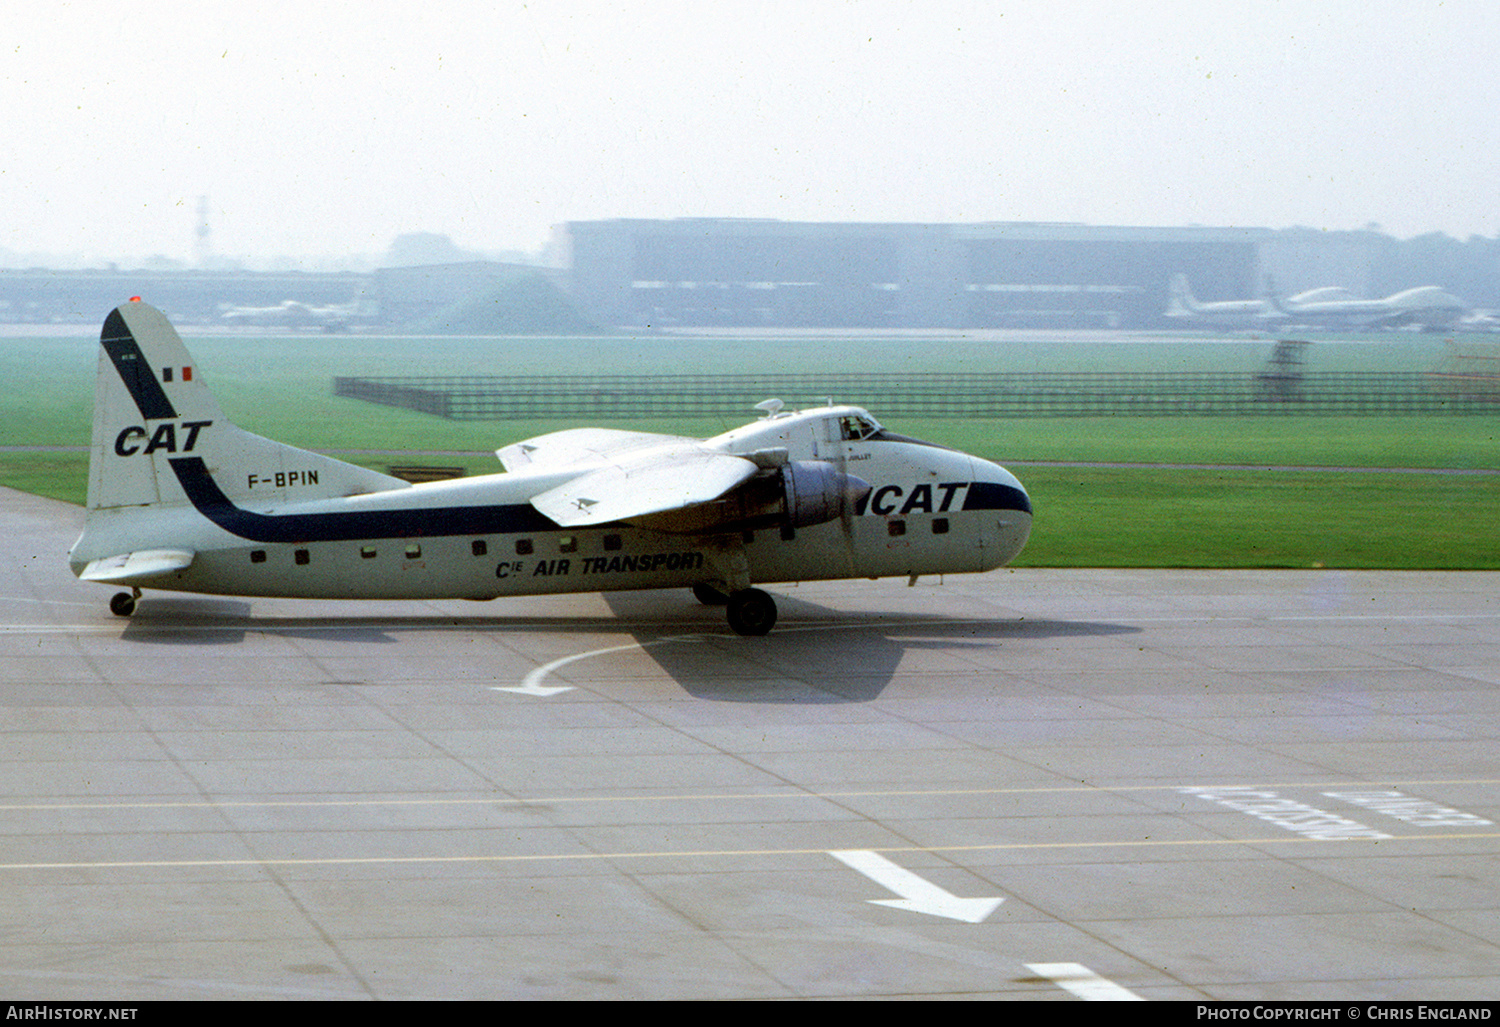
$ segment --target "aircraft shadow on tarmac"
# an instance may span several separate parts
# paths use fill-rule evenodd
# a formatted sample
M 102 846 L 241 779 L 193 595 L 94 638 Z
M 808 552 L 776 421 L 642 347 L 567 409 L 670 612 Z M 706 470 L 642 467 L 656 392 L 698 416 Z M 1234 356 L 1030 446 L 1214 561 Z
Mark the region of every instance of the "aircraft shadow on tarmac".
M 577 652 L 602 651 L 570 668 L 567 679 L 578 683 L 591 671 L 610 677 L 609 662 L 622 632 L 634 638 L 638 649 L 658 664 L 664 674 L 692 697 L 723 702 L 790 703 L 853 703 L 874 701 L 889 684 L 908 653 L 938 650 L 962 661 L 966 652 L 976 655 L 978 667 L 989 661 L 982 656 L 1008 644 L 1118 635 L 1139 631 L 1136 627 L 1109 623 L 1023 618 L 942 618 L 926 614 L 843 611 L 779 594 L 782 619 L 767 637 L 740 637 L 723 625 L 721 611 L 700 606 L 689 597 L 649 591 L 604 594 L 613 616 L 450 616 L 386 614 L 365 616 L 254 616 L 251 602 L 204 597 L 162 597 L 143 602 L 121 635 L 126 642 L 179 646 L 236 645 L 252 634 L 384 645 L 397 643 L 396 633 L 470 631 L 491 634 L 569 634 L 577 636 Z
M 693 697 L 718 701 L 766 703 L 857 703 L 875 700 L 894 677 L 904 657 L 917 650 L 941 651 L 961 660 L 967 650 L 979 656 L 1007 643 L 1122 634 L 1141 630 L 1127 625 L 1059 620 L 948 618 L 906 613 L 850 613 L 782 595 L 776 597 L 783 614 L 777 628 L 762 638 L 744 638 L 716 629 L 672 643 L 670 634 L 632 629 L 643 649 L 669 677 Z M 640 593 L 607 593 L 606 602 L 628 623 L 636 623 L 632 609 L 640 600 Z

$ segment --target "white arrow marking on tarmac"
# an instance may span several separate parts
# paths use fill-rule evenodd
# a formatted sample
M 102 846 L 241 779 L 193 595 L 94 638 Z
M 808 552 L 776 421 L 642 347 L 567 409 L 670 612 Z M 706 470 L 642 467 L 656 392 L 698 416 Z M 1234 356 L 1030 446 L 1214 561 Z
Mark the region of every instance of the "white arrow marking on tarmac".
M 1091 1001 L 1144 1001 L 1141 997 L 1121 986 L 1098 975 L 1083 965 L 1076 963 L 1027 963 L 1027 968 L 1039 976 L 1047 978 L 1082 1000 Z
M 867 900 L 871 903 L 973 923 L 982 922 L 1004 901 L 1004 897 L 982 898 L 959 898 L 871 850 L 835 850 L 828 854 L 903 898 L 897 899 Z

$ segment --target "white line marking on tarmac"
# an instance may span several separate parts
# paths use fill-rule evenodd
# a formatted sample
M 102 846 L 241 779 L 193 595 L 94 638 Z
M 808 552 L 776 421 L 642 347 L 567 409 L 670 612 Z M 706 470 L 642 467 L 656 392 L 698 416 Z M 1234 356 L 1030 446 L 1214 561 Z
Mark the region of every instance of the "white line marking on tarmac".
M 1334 798 L 1407 823 L 1414 823 L 1426 826 L 1494 826 L 1494 822 L 1475 815 L 1389 789 L 1376 790 L 1364 789 L 1322 792 L 1325 797 Z
M 1144 1001 L 1141 997 L 1121 986 L 1098 975 L 1088 968 L 1078 963 L 1059 962 L 1055 963 L 1029 963 L 1025 966 L 1037 975 L 1051 980 L 1084 1001 Z
M 1004 901 L 1004 897 L 968 898 L 958 897 L 871 850 L 831 850 L 828 854 L 901 897 L 897 899 L 871 899 L 870 903 L 977 924 L 983 921 Z
M 27 604 L 68 606 L 92 608 L 102 604 L 86 602 L 40 599 L 32 597 L 12 596 L 0 596 L 0 602 L 19 603 Z
M 854 798 L 874 798 L 1093 793 L 1106 792 L 1127 793 L 1180 791 L 1183 786 L 1175 784 L 1143 785 L 1077 785 L 991 788 L 897 789 L 858 789 L 827 791 L 790 790 L 775 792 L 677 792 L 628 795 L 565 795 L 511 796 L 333 799 L 209 799 L 102 802 L 96 801 L 16 803 L 0 804 L 0 811 L 129 810 L 160 808 L 362 807 L 561 804 L 566 803 L 629 803 L 705 801 L 761 801 L 771 799 L 844 800 Z M 1459 785 L 1468 786 L 1500 786 L 1500 778 L 1460 778 L 1456 779 L 1394 779 L 1382 781 L 1310 781 L 1220 785 L 1216 788 L 1346 789 L 1401 785 L 1410 788 Z
M 50 625 L 6 624 L 0 626 L 0 635 L 49 635 L 120 634 L 124 625 Z
M 528 673 L 520 686 L 490 686 L 490 690 L 542 697 L 546 697 L 571 689 L 575 686 L 546 686 L 541 683 L 554 671 L 571 663 L 593 657 L 676 642 L 700 642 L 713 638 L 734 639 L 739 636 L 727 633 L 704 632 L 692 634 L 668 636 L 644 642 L 637 642 L 587 651 L 558 659 L 534 669 Z M 787 627 L 779 630 L 777 634 L 837 630 L 857 630 L 902 627 L 913 627 L 910 623 L 887 622 L 834 622 Z M 941 626 L 968 622 L 956 619 L 921 621 L 917 626 Z
M 700 642 L 708 635 L 696 635 L 670 636 L 647 642 L 636 642 L 593 650 L 557 659 L 534 669 L 527 674 L 520 686 L 492 686 L 489 690 L 542 697 L 546 697 L 566 691 L 573 690 L 574 686 L 547 686 L 542 683 L 552 672 L 574 662 L 611 653 L 647 648 L 652 646 L 674 642 Z
M 1275 790 L 1238 787 L 1201 787 L 1187 786 L 1178 790 L 1181 794 L 1193 796 L 1260 819 L 1308 837 L 1324 840 L 1338 840 L 1356 837 L 1374 839 L 1389 838 L 1386 834 L 1359 822 L 1280 795 Z
M 829 853 L 826 849 L 796 847 L 763 849 L 725 849 L 546 853 L 338 857 L 261 857 L 161 860 L 157 859 L 12 863 L 0 863 L 0 870 L 33 870 L 151 868 L 382 865 L 423 864 L 482 864 L 764 857 L 771 858 Z M 1364 839 L 1347 839 L 1331 842 L 1284 835 L 1273 838 L 1141 839 L 1059 842 L 1036 842 L 933 846 L 885 846 L 882 851 L 938 854 L 977 852 L 1051 851 L 1124 848 L 1157 849 L 1192 847 L 1336 845 L 1363 847 Z M 1396 842 L 1467 841 L 1500 839 L 1500 833 L 1473 834 L 1431 833 L 1393 836 L 1384 841 L 1368 841 L 1370 845 L 1390 845 Z

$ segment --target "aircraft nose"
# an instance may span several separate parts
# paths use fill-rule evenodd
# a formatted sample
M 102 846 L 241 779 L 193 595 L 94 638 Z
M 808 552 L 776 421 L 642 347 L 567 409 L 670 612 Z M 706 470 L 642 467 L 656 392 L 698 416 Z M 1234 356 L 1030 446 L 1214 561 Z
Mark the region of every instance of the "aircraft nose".
M 1032 525 L 1032 506 L 1030 496 L 1015 475 L 997 464 L 975 458 L 974 463 L 974 482 L 964 506 L 965 510 L 977 510 L 985 512 L 987 525 L 982 545 L 985 553 L 985 569 L 991 569 L 1008 563 L 1020 553 L 1028 541 Z
M 1011 510 L 1026 514 L 1028 517 L 1033 513 L 1029 494 L 1016 476 L 998 464 L 977 458 L 973 458 L 974 486 L 968 508 Z

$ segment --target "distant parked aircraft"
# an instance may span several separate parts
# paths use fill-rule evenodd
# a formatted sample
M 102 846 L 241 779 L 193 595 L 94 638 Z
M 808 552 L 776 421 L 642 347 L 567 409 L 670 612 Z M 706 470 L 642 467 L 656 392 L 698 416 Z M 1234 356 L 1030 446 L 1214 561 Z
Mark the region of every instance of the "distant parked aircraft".
M 1325 287 L 1304 292 L 1282 300 L 1271 298 L 1290 324 L 1330 327 L 1398 327 L 1411 325 L 1427 328 L 1449 327 L 1469 314 L 1469 309 L 1459 298 L 1436 286 L 1423 286 L 1398 292 L 1382 299 L 1364 300 L 1339 287 Z
M 1170 282 L 1171 301 L 1165 316 L 1205 324 L 1245 327 L 1263 327 L 1286 317 L 1268 298 L 1207 302 L 1199 302 L 1193 294 L 1186 275 L 1178 273 L 1172 276 Z
M 1411 326 L 1434 328 L 1451 326 L 1471 313 L 1461 299 L 1435 285 L 1404 290 L 1382 299 L 1364 300 L 1342 287 L 1328 286 L 1305 291 L 1284 299 L 1278 298 L 1272 280 L 1268 277 L 1265 295 L 1259 299 L 1200 303 L 1193 295 L 1185 275 L 1173 274 L 1170 284 L 1171 300 L 1165 316 L 1201 323 L 1245 327 L 1269 327 L 1273 325 L 1317 326 L 1327 328 L 1377 328 Z
M 295 328 L 316 328 L 328 332 L 344 330 L 356 316 L 356 304 L 316 306 L 289 299 L 277 305 L 268 307 L 226 306 L 220 316 L 225 321 L 257 326 Z

